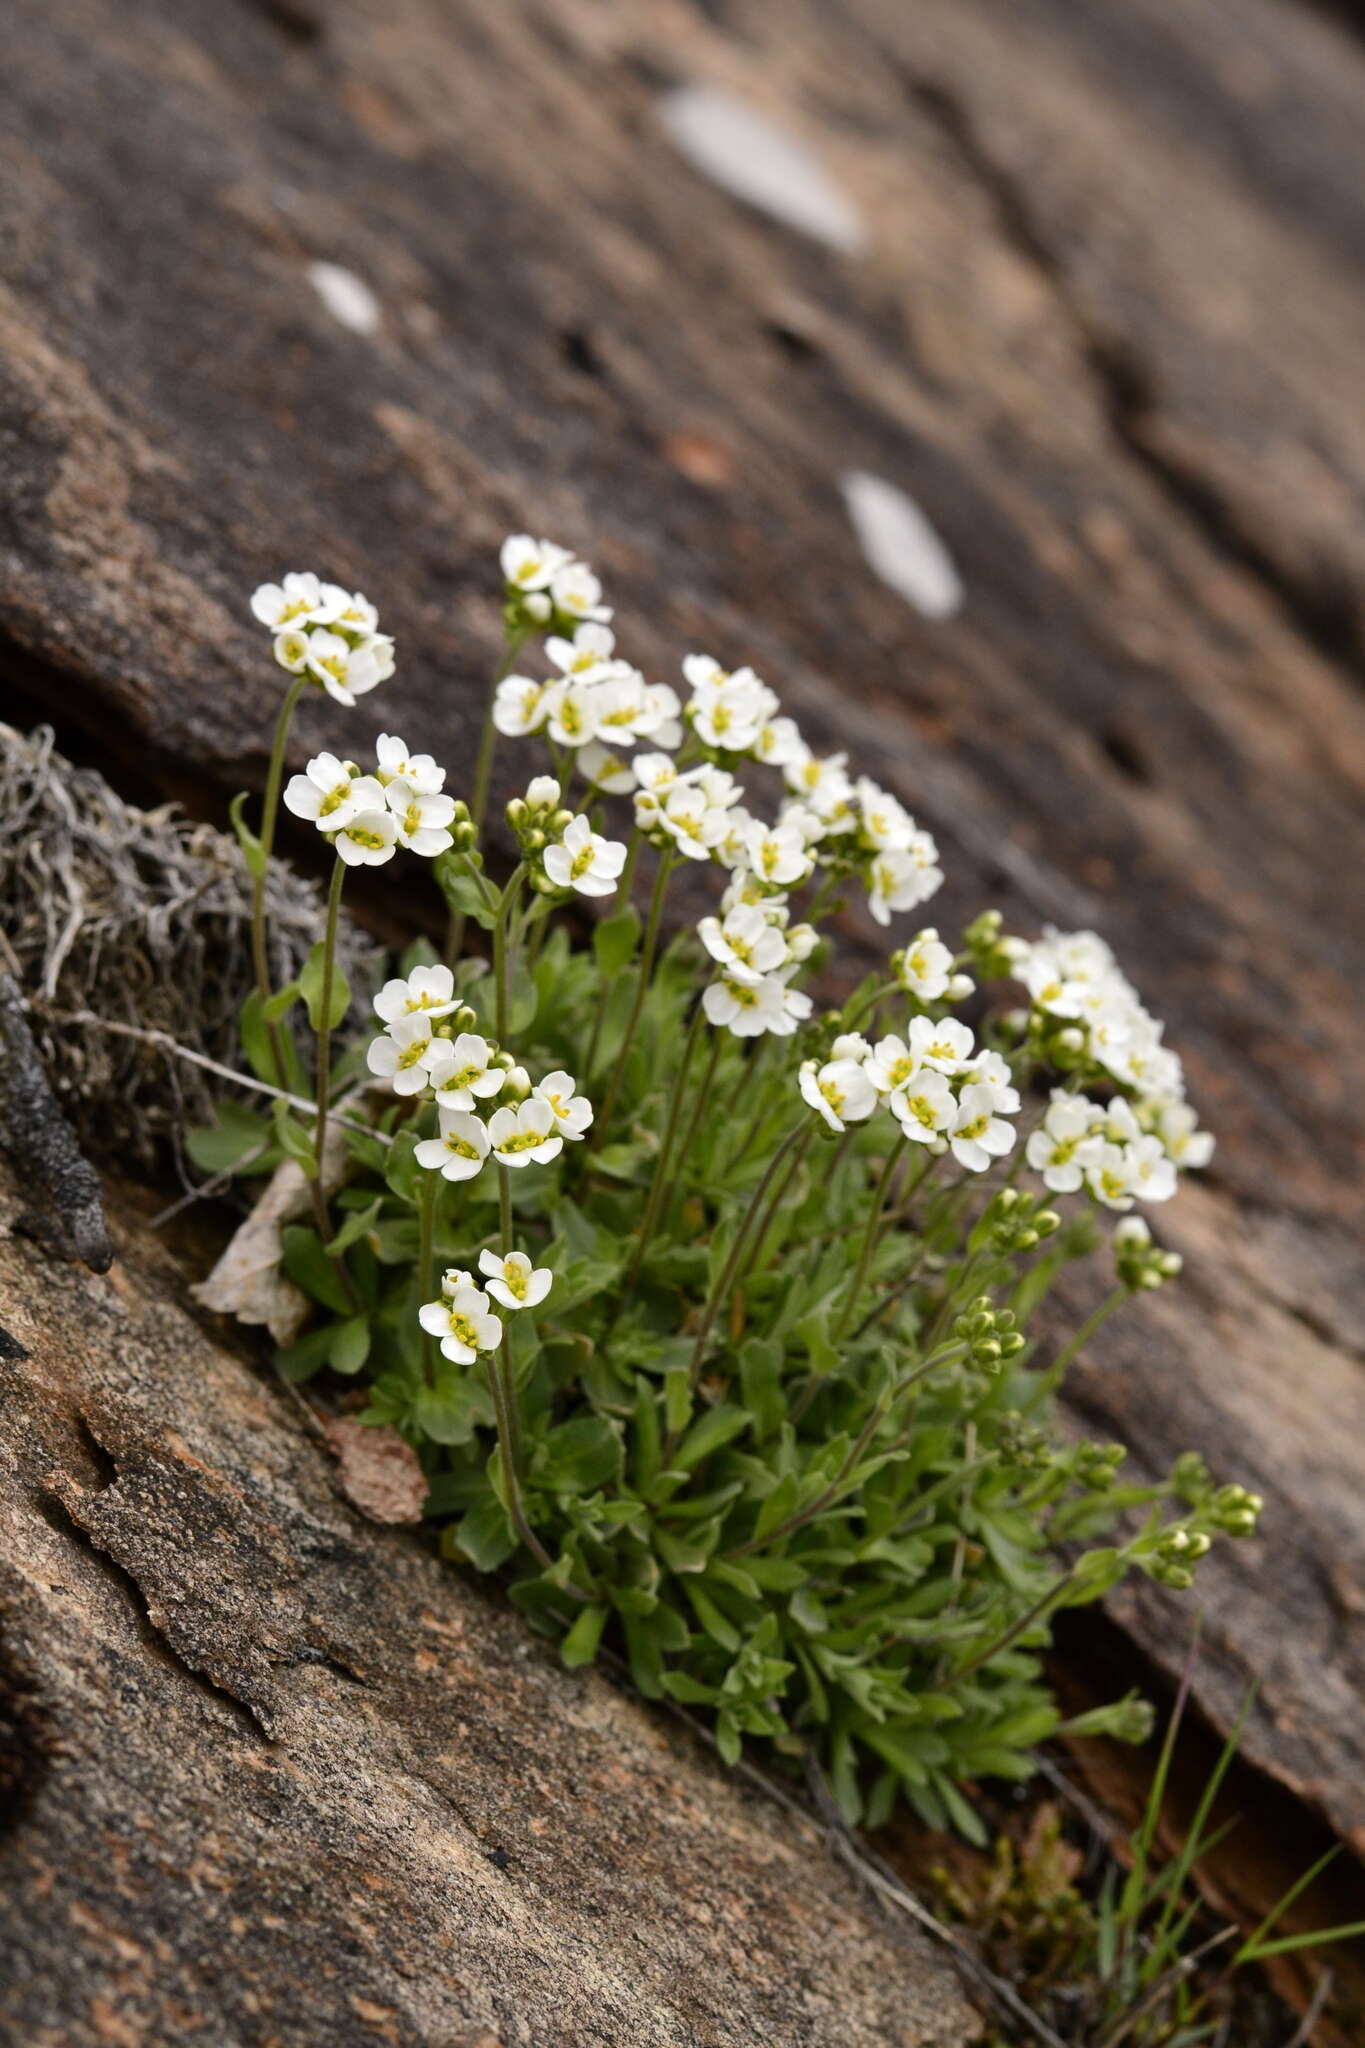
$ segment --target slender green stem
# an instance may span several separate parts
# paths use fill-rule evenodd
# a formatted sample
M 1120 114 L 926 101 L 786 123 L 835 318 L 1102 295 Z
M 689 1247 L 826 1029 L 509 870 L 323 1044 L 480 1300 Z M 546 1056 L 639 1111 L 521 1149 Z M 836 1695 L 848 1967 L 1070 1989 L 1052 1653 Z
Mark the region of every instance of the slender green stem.
M 1130 1297 L 1130 1289 L 1120 1284 L 1081 1326 L 1048 1367 L 1044 1379 L 1048 1391 L 1054 1389 L 1060 1382 L 1070 1364 L 1100 1328 Z
M 946 1682 L 954 1685 L 960 1682 L 1009 1647 L 1024 1633 L 1051 1610 L 1059 1598 L 1078 1576 L 1079 1567 L 1073 1567 L 1053 1582 L 1052 1586 L 1006 1629 L 969 1658 L 967 1662 L 947 1674 Z
M 845 1032 L 855 1030 L 860 1024 L 887 996 L 896 992 L 899 985 L 894 980 L 876 989 L 853 1014 L 843 1020 L 843 1028 Z
M 878 1236 L 892 1177 L 908 1141 L 901 1135 L 891 1146 L 874 1190 L 868 1221 L 852 1283 L 831 1338 L 835 1345 L 842 1339 L 862 1291 Z
M 338 857 L 335 862 L 329 890 L 324 938 L 320 1027 L 317 1033 L 316 1102 L 314 1149 L 317 1171 L 312 1183 L 315 1214 L 320 1235 L 325 1245 L 331 1235 L 324 1181 L 324 1158 L 330 1100 L 331 1004 L 337 928 L 342 889 L 346 871 L 345 863 Z
M 625 1282 L 627 1295 L 631 1292 L 654 1231 L 662 1198 L 668 1183 L 668 1168 L 695 1050 L 705 1018 L 702 1006 L 699 1001 L 693 1011 L 672 1089 L 668 1114 L 632 1259 Z
M 657 944 L 667 883 L 674 863 L 669 851 L 665 850 L 661 855 L 650 903 L 639 964 L 634 998 L 621 1045 L 615 1057 L 607 1096 L 601 1112 L 595 1119 L 585 1146 L 585 1153 L 591 1152 L 609 1127 L 619 1094 L 621 1083 L 649 985 Z
M 293 714 L 308 679 L 302 675 L 294 678 L 283 700 L 276 724 L 267 776 L 259 840 L 262 856 L 259 873 L 253 876 L 251 928 L 251 946 L 257 990 L 263 1006 L 272 994 L 266 926 L 266 896 L 269 864 L 277 821 L 286 745 Z M 266 1031 L 277 1082 L 283 1086 L 287 1079 L 279 1025 L 266 1022 Z
M 787 1195 L 801 1165 L 817 1127 L 812 1123 L 808 1128 L 805 1138 L 793 1153 L 784 1176 L 776 1188 L 761 1228 L 754 1239 L 752 1252 L 742 1276 L 746 1278 L 750 1272 L 761 1272 L 767 1264 L 770 1254 L 769 1248 L 775 1238 L 780 1237 L 782 1214 Z
M 508 673 L 528 634 L 522 633 L 507 638 L 502 659 L 496 671 L 486 702 L 480 736 L 470 814 L 477 834 L 481 835 L 487 805 L 497 731 L 492 719 L 497 687 Z M 452 909 L 448 922 L 446 953 L 447 962 L 453 967 L 462 951 L 466 925 L 466 913 Z
M 799 1141 L 809 1142 L 812 1126 L 805 1124 L 796 1126 L 775 1152 L 753 1193 L 721 1274 L 709 1294 L 695 1341 L 689 1368 L 690 1383 L 694 1389 L 700 1377 L 707 1343 L 716 1315 L 728 1299 L 735 1280 L 746 1245 L 783 1162 Z
M 524 880 L 526 871 L 523 864 L 515 870 L 499 900 L 493 931 L 493 959 L 495 982 L 496 1034 L 500 1044 L 505 1046 L 508 1034 L 510 952 L 514 950 L 508 943 L 508 930 L 512 914 Z
M 699 1128 L 704 1117 L 723 1043 L 722 1032 L 714 1031 L 712 1038 L 711 1050 L 701 1078 L 693 1111 L 677 1153 L 678 1163 L 668 1190 L 664 1214 L 666 1222 L 671 1223 L 676 1202 L 677 1190 Z

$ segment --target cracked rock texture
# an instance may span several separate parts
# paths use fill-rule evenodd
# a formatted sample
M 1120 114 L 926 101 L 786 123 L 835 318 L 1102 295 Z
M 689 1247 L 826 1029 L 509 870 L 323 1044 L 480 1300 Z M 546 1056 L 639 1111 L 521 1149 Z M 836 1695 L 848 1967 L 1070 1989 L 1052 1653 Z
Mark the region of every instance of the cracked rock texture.
M 0 168 L 0 670 L 13 714 L 44 714 L 137 795 L 178 794 L 210 816 L 261 770 L 278 686 L 244 597 L 287 566 L 313 566 L 371 592 L 400 641 L 400 670 L 369 713 L 311 704 L 297 746 L 353 750 L 380 722 L 453 764 L 468 759 L 497 645 L 492 560 L 502 533 L 529 525 L 586 551 L 608 581 L 627 651 L 659 675 L 689 646 L 753 663 L 779 685 L 816 745 L 848 745 L 935 831 L 949 879 L 931 914 L 946 929 L 993 899 L 1022 930 L 1046 920 L 1102 927 L 1177 1043 L 1219 1148 L 1213 1171 L 1160 1222 L 1189 1260 L 1188 1281 L 1097 1345 L 1073 1386 L 1077 1423 L 1127 1440 L 1144 1474 L 1191 1445 L 1266 1495 L 1263 1538 L 1218 1557 L 1200 1583 L 1206 1622 L 1194 1693 L 1215 1730 L 1259 1679 L 1245 1755 L 1365 1856 L 1365 1539 L 1360 1024 L 1365 632 L 1365 283 L 1365 45 L 1347 12 L 1280 0 L 1189 7 L 1184 0 L 839 0 L 136 0 L 10 0 Z M 839 254 L 750 210 L 681 161 L 658 115 L 663 93 L 688 82 L 729 92 L 814 150 L 865 224 L 861 251 Z M 863 470 L 908 491 L 944 542 L 966 590 L 953 619 L 927 621 L 869 573 L 845 514 L 840 475 Z M 1141 1651 L 1169 1675 L 1185 1662 L 1191 1605 L 1143 1591 L 1114 1605 Z M 217 1652 L 265 1719 L 281 1713 L 270 1649 L 225 1624 Z M 364 293 L 321 298 L 308 273 L 320 261 L 352 272 L 379 307 L 373 332 L 336 317 Z M 373 903 L 400 923 L 413 907 L 381 879 Z
M 640 1710 L 599 1676 L 568 1676 L 515 1615 L 405 1536 L 366 1525 L 337 1498 L 331 1463 L 282 1394 L 193 1320 L 180 1271 L 116 1189 L 118 1267 L 102 1280 L 9 1234 L 19 1202 L 9 1177 L 0 1178 L 0 1316 L 33 1355 L 0 1364 L 0 2041 L 22 2048 L 151 2048 L 151 2044 L 393 2043 L 398 2048 L 544 2048 L 601 2042 L 655 2048 L 761 2043 L 953 2048 L 979 2031 L 952 1968 L 926 1937 L 879 1913 L 800 1825 L 724 1776 L 681 1730 Z

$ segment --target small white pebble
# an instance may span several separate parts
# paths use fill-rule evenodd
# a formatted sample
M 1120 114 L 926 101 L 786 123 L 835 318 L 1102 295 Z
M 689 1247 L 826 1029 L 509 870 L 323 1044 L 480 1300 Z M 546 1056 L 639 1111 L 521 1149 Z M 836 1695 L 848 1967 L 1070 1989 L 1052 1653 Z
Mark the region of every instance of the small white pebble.
M 381 321 L 381 307 L 373 291 L 361 278 L 343 267 L 318 260 L 309 265 L 307 274 L 325 307 L 340 324 L 359 334 L 372 335 L 378 331 Z
M 865 239 L 863 224 L 854 207 L 806 147 L 728 93 L 708 86 L 685 86 L 669 92 L 660 104 L 660 119 L 674 143 L 696 168 L 739 198 L 820 241 L 850 254 L 860 249 Z
M 960 607 L 965 594 L 963 583 L 945 546 L 919 507 L 899 488 L 876 476 L 856 471 L 844 473 L 840 482 L 848 512 L 865 558 L 875 573 L 926 617 L 937 620 L 949 619 Z

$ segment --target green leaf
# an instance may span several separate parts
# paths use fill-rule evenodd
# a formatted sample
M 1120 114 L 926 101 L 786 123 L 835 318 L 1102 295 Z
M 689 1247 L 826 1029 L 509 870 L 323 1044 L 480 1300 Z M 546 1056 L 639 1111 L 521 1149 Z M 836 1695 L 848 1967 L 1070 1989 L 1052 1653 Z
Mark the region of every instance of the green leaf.
M 490 932 L 497 921 L 495 911 L 467 865 L 465 856 L 445 854 L 433 863 L 437 879 L 449 907 Z
M 239 1172 L 249 1164 L 262 1165 L 262 1157 L 273 1145 L 271 1127 L 265 1118 L 232 1100 L 225 1100 L 217 1107 L 215 1124 L 191 1129 L 185 1135 L 185 1147 L 192 1161 L 206 1173 Z
M 608 1613 L 606 1606 L 594 1605 L 583 1608 L 561 1644 L 561 1660 L 567 1669 L 575 1669 L 591 1663 L 596 1655 Z
M 748 1427 L 750 1419 L 746 1410 L 736 1405 L 721 1403 L 704 1414 L 691 1429 L 673 1456 L 672 1465 L 675 1470 L 689 1471 L 712 1453 Z
M 459 1550 L 479 1569 L 486 1572 L 497 1570 L 517 1549 L 517 1540 L 502 1504 L 490 1495 L 467 1513 L 456 1526 L 453 1539 Z
M 597 924 L 593 933 L 593 948 L 598 967 L 604 979 L 617 974 L 634 957 L 641 929 L 640 917 L 632 906 Z
M 621 1441 L 607 1419 L 586 1414 L 558 1426 L 537 1446 L 532 1458 L 531 1475 L 536 1484 L 552 1492 L 585 1493 L 607 1484 L 619 1474 L 622 1461 Z
M 756 1438 L 761 1441 L 778 1430 L 786 1414 L 786 1402 L 781 1383 L 782 1349 L 780 1345 L 750 1337 L 739 1351 L 741 1384 L 744 1400 L 754 1416 Z
M 690 1419 L 693 1405 L 693 1395 L 690 1372 L 686 1366 L 680 1365 L 667 1369 L 664 1380 L 666 1425 L 671 1434 L 677 1435 L 685 1429 Z
M 282 1377 L 292 1384 L 299 1384 L 311 1378 L 326 1364 L 335 1326 L 330 1324 L 310 1332 L 290 1345 L 276 1351 L 275 1364 Z
M 276 1068 L 271 1037 L 265 1022 L 259 992 L 253 990 L 243 1003 L 239 1015 L 239 1031 L 243 1049 L 249 1065 L 258 1078 L 274 1086 L 282 1086 L 293 1094 L 305 1094 L 307 1086 L 296 1046 L 288 1031 L 276 1027 L 274 1036 L 279 1049 L 284 1071 L 282 1079 Z
M 276 1139 L 283 1152 L 301 1166 L 309 1180 L 316 1178 L 318 1169 L 311 1133 L 299 1122 L 287 1103 L 277 1098 L 273 1106 L 273 1122 Z
M 282 1234 L 282 1264 L 287 1275 L 311 1298 L 332 1311 L 349 1318 L 353 1311 L 315 1229 L 297 1225 L 286 1227 Z
M 281 989 L 272 994 L 262 1007 L 262 1015 L 267 1024 L 277 1024 L 284 1018 L 299 999 L 301 994 L 300 983 L 296 980 L 287 984 Z
M 350 989 L 346 976 L 334 959 L 332 968 L 330 1000 L 324 1017 L 324 979 L 326 942 L 320 940 L 312 949 L 299 977 L 299 988 L 306 1006 L 309 1022 L 315 1033 L 336 1029 L 346 1014 L 350 1004 Z
M 381 1195 L 362 1209 L 353 1210 L 326 1247 L 330 1255 L 338 1256 L 346 1251 L 349 1247 L 370 1234 L 379 1216 L 383 1203 Z
M 334 1327 L 328 1351 L 328 1362 L 332 1369 L 344 1375 L 351 1375 L 359 1371 L 368 1359 L 371 1343 L 371 1332 L 368 1318 L 362 1315 L 351 1317 Z
M 249 800 L 249 792 L 241 792 L 230 801 L 229 810 L 231 825 L 242 851 L 249 873 L 257 880 L 266 874 L 268 857 L 259 838 L 245 823 L 242 813 L 243 807 Z

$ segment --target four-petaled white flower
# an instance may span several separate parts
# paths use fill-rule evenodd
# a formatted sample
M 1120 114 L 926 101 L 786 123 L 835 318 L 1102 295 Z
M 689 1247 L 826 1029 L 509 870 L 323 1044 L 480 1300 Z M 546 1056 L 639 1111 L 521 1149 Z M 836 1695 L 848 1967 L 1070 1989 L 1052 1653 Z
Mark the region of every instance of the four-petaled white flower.
M 305 772 L 292 776 L 283 793 L 284 806 L 296 816 L 314 822 L 320 831 L 331 833 L 340 830 L 363 811 L 384 808 L 384 790 L 375 777 L 351 774 L 351 766 L 329 753 L 321 753 L 308 761 Z
M 889 924 L 892 913 L 913 908 L 936 892 L 943 880 L 942 870 L 936 864 L 937 850 L 929 834 L 917 833 L 907 845 L 893 845 L 871 857 L 868 871 L 868 908 L 875 920 L 884 926 Z
M 1134 1196 L 1127 1148 L 1101 1141 L 1085 1165 L 1085 1182 L 1090 1191 L 1104 1206 L 1121 1211 L 1131 1208 Z
M 745 835 L 744 850 L 748 865 L 758 879 L 769 886 L 788 888 L 803 880 L 810 874 L 813 864 L 800 832 L 791 826 L 768 827 L 756 822 Z
M 554 1126 L 562 1137 L 571 1140 L 581 1139 L 593 1120 L 593 1107 L 588 1098 L 575 1092 L 576 1084 L 574 1077 L 562 1070 L 557 1070 L 545 1076 L 533 1089 L 533 1099 L 538 1099 L 549 1107 L 554 1119 Z
M 406 979 L 396 978 L 387 981 L 374 999 L 374 1010 L 385 1023 L 391 1024 L 412 1013 L 421 1012 L 431 1017 L 448 1015 L 457 1005 L 452 969 L 442 963 L 432 965 L 416 967 Z
M 280 584 L 266 583 L 257 587 L 250 601 L 251 612 L 258 621 L 278 633 L 289 627 L 315 623 L 331 623 L 337 614 L 324 596 L 322 583 L 313 572 L 292 572 L 285 575 Z
M 432 858 L 448 850 L 454 842 L 449 828 L 455 814 L 455 799 L 443 793 L 425 793 L 405 775 L 394 775 L 385 788 L 386 804 L 395 821 L 398 844 L 423 857 Z
M 551 694 L 555 686 L 549 683 L 538 683 L 525 675 L 513 674 L 502 679 L 496 687 L 492 716 L 495 729 L 506 737 L 522 737 L 539 730 L 545 724 L 549 714 Z
M 545 650 L 549 659 L 562 674 L 592 681 L 608 670 L 614 654 L 615 636 L 610 627 L 599 623 L 587 622 L 577 627 L 572 639 L 555 636 L 546 638 Z
M 520 592 L 547 590 L 555 575 L 572 560 L 569 551 L 544 539 L 537 541 L 527 534 L 509 536 L 501 545 L 500 565 L 506 583 Z
M 786 934 L 768 919 L 758 905 L 740 905 L 728 911 L 723 920 L 709 915 L 698 924 L 698 933 L 709 955 L 726 969 L 732 979 L 756 985 L 767 975 L 787 965 L 788 950 Z
M 766 1032 L 776 1036 L 789 1036 L 811 1014 L 812 1000 L 802 992 L 791 990 L 777 974 L 769 975 L 755 985 L 724 974 L 703 992 L 703 1010 L 711 1025 L 728 1029 L 736 1037 L 758 1036 Z
M 515 1250 L 502 1257 L 485 1248 L 479 1254 L 479 1270 L 487 1281 L 489 1294 L 504 1308 L 514 1311 L 537 1306 L 550 1292 L 554 1275 L 549 1268 L 535 1268 L 527 1254 Z
M 947 1130 L 957 1113 L 957 1103 L 946 1075 L 930 1067 L 920 1067 L 910 1078 L 892 1093 L 889 1106 L 907 1139 L 943 1149 L 942 1134 Z
M 498 1317 L 490 1312 L 487 1294 L 470 1284 L 460 1284 L 439 1301 L 425 1304 L 419 1309 L 419 1321 L 423 1330 L 440 1339 L 440 1350 L 447 1359 L 460 1364 L 473 1363 L 479 1353 L 495 1351 L 502 1340 L 502 1325 Z
M 899 957 L 898 968 L 901 985 L 910 994 L 925 1003 L 938 1001 L 948 990 L 953 976 L 953 953 L 941 940 L 935 928 L 926 928 L 917 933 Z
M 996 1114 L 996 1093 L 988 1084 L 970 1083 L 961 1089 L 956 1112 L 950 1131 L 950 1146 L 954 1157 L 969 1171 L 982 1172 L 988 1169 L 993 1159 L 1007 1155 L 1015 1144 L 1017 1133 L 1014 1126 Z
M 604 623 L 612 617 L 611 608 L 602 603 L 602 586 L 590 568 L 580 561 L 570 560 L 555 571 L 550 584 L 550 593 L 555 610 L 562 615 L 580 620 Z
M 546 847 L 542 857 L 546 875 L 560 889 L 572 889 L 583 895 L 598 897 L 614 894 L 626 861 L 626 847 L 622 843 L 606 839 L 594 833 L 586 816 L 579 813 L 566 827 L 560 842 Z
M 399 1016 L 383 1034 L 373 1040 L 367 1050 L 367 1067 L 376 1076 L 390 1080 L 395 1092 L 400 1095 L 416 1095 L 430 1085 L 437 1086 L 449 1071 L 453 1056 L 449 1039 L 434 1035 L 431 1013 L 420 1010 Z
M 371 651 L 371 642 L 356 648 L 341 635 L 327 628 L 317 628 L 311 633 L 306 669 L 336 701 L 349 706 L 384 679 L 379 661 Z
M 377 808 L 363 811 L 349 820 L 336 837 L 335 846 L 339 858 L 349 866 L 384 864 L 393 857 L 398 839 L 398 824 L 391 810 Z
M 468 1112 L 441 1107 L 438 1114 L 439 1136 L 418 1141 L 414 1148 L 414 1155 L 419 1165 L 428 1170 L 438 1171 L 452 1183 L 477 1177 L 490 1150 L 489 1133 L 478 1118 Z
M 477 1033 L 462 1032 L 449 1041 L 450 1060 L 441 1064 L 437 1101 L 442 1107 L 453 1111 L 470 1112 L 475 1108 L 477 1100 L 486 1100 L 499 1093 L 505 1081 L 505 1068 L 494 1063 L 493 1051 L 486 1039 Z
M 496 1159 L 503 1165 L 519 1168 L 532 1162 L 547 1163 L 562 1150 L 563 1140 L 554 1111 L 546 1101 L 534 1095 L 514 1108 L 505 1106 L 494 1111 L 487 1126 L 488 1136 Z
M 909 1050 L 916 1062 L 948 1074 L 957 1074 L 969 1063 L 973 1055 L 974 1039 L 971 1030 L 957 1019 L 950 1018 L 937 1021 L 918 1015 L 910 1021 L 907 1036 Z
M 445 770 L 439 767 L 430 754 L 411 755 L 401 737 L 381 732 L 376 741 L 377 779 L 385 785 L 395 778 L 401 778 L 421 796 L 436 795 L 444 789 Z
M 802 1096 L 834 1131 L 843 1132 L 849 1123 L 865 1121 L 875 1109 L 878 1101 L 877 1090 L 864 1065 L 854 1058 L 837 1058 L 820 1065 L 813 1060 L 803 1062 L 799 1071 L 799 1085 Z

